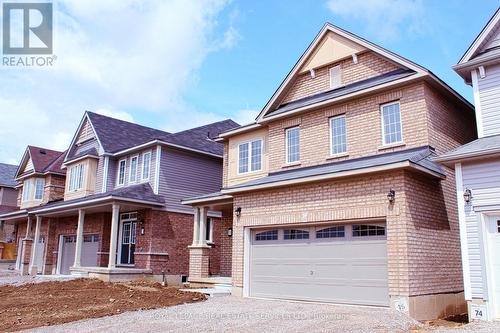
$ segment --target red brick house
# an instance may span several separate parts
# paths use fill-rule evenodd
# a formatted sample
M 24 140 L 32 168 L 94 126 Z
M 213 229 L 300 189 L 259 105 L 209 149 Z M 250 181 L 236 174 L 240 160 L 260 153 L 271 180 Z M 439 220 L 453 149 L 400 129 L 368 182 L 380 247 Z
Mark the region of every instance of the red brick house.
M 168 283 L 179 283 L 188 275 L 188 245 L 191 241 L 193 209 L 181 204 L 180 200 L 187 195 L 197 195 L 221 189 L 223 145 L 212 140 L 222 132 L 238 126 L 231 119 L 175 133 L 170 133 L 86 111 L 67 151 L 63 153 L 29 146 L 24 155 L 16 176 L 20 186 L 18 210 L 0 215 L 0 222 L 17 226 L 18 256 L 16 267 L 22 274 L 71 274 L 111 280 L 143 277 L 159 279 L 166 279 Z M 220 240 L 220 212 L 207 212 L 207 222 L 211 227 L 207 234 L 208 240 Z M 214 262 L 220 258 L 214 250 Z
M 220 134 L 218 140 L 224 144 L 223 189 L 211 194 L 186 199 L 182 202 L 196 209 L 192 244 L 190 248 L 190 281 L 196 283 L 218 283 L 218 278 L 213 276 L 212 245 L 204 240 L 206 210 L 222 210 L 222 221 L 232 244 L 214 242 L 215 248 L 232 248 L 232 253 L 221 251 L 221 262 L 231 263 L 232 294 L 253 297 L 287 299 L 394 307 L 418 319 L 432 319 L 465 311 L 460 254 L 460 243 L 453 170 L 441 166 L 433 161 L 434 157 L 476 138 L 473 106 L 427 69 L 364 39 L 330 24 L 326 24 L 300 58 L 253 123 Z

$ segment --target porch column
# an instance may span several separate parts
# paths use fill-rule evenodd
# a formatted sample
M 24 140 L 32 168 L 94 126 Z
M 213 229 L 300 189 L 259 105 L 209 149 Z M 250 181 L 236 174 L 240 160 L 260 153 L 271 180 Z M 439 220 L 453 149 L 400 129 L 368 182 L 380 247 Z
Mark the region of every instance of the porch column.
M 112 207 L 112 217 L 111 226 L 110 245 L 108 265 L 108 268 L 111 269 L 115 268 L 116 264 L 117 243 L 119 216 L 120 206 L 117 204 L 113 204 Z
M 199 210 L 200 210 L 199 217 L 200 228 L 198 245 L 203 246 L 207 246 L 206 235 L 206 231 L 207 211 L 207 207 L 200 207 Z
M 30 265 L 30 270 L 29 268 L 30 275 L 36 275 L 38 271 L 37 262 L 38 253 L 40 250 L 39 239 L 40 241 L 40 231 L 42 219 L 42 217 L 37 215 L 36 218 L 35 232 L 32 247 Z
M 21 250 L 19 258 L 19 268 L 21 275 L 30 275 L 30 270 L 32 246 L 31 231 L 32 219 L 30 215 L 28 215 L 27 220 L 26 233 L 24 238 L 20 239 L 20 244 L 17 245 L 21 246 Z
M 25 239 L 30 239 L 31 234 L 31 230 L 32 222 L 31 216 L 28 215 L 27 220 L 27 226 L 26 230 Z
M 79 209 L 78 212 L 78 221 L 76 237 L 75 258 L 73 267 L 77 267 L 75 268 L 81 267 L 81 258 L 83 243 L 83 236 L 84 224 L 85 212 L 83 209 Z
M 200 214 L 200 209 L 197 207 L 195 207 L 194 210 L 194 218 L 193 237 L 192 246 L 194 246 L 198 245 L 199 241 L 199 232 L 200 222 L 199 218 Z

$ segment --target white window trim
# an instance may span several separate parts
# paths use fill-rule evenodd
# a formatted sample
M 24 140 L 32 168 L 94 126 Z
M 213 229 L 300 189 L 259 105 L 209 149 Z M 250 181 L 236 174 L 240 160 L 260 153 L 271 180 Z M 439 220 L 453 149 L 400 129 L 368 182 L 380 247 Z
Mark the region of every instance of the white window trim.
M 381 104 L 380 107 L 380 118 L 382 133 L 382 147 L 398 146 L 399 145 L 404 144 L 403 126 L 403 122 L 400 101 L 394 101 L 396 102 L 392 102 Z M 385 128 L 384 123 L 383 108 L 386 106 L 394 105 L 395 104 L 399 104 L 400 120 L 401 140 L 390 143 L 386 143 L 385 140 Z
M 141 180 L 144 181 L 149 180 L 151 175 L 151 169 L 152 151 L 150 150 L 142 153 L 141 170 Z M 148 175 L 147 177 L 144 177 L 144 165 L 145 167 L 144 159 L 145 161 L 144 156 L 148 154 L 149 154 L 149 158 Z
M 33 179 L 28 179 L 23 182 L 23 188 L 21 196 L 21 201 L 23 202 L 27 202 L 31 200 L 31 194 L 33 187 Z M 28 192 L 27 193 L 26 198 L 25 195 L 27 186 L 25 185 L 29 183 L 31 184 Z
M 207 222 L 210 221 L 209 226 L 208 233 L 209 231 L 209 238 L 207 239 L 206 240 L 208 244 L 214 244 L 213 236 L 213 232 L 214 220 L 213 218 L 207 218 Z
M 238 143 L 237 158 L 237 175 L 247 175 L 247 174 L 259 172 L 263 170 L 263 162 L 264 164 L 263 157 L 264 153 L 263 148 L 263 144 L 264 142 L 262 138 L 255 138 L 255 139 Z M 251 148 L 252 142 L 259 141 L 260 139 L 261 156 L 261 160 L 260 169 L 255 170 L 251 170 L 252 158 Z M 246 172 L 240 172 L 240 146 L 244 144 L 248 144 L 248 171 Z
M 34 181 L 34 185 L 33 200 L 38 201 L 42 201 L 44 196 L 45 180 L 44 178 L 36 178 Z M 41 198 L 36 198 L 37 187 L 37 183 L 38 181 L 42 181 L 43 185 L 42 186 L 42 191 Z
M 72 165 L 68 170 L 68 192 L 76 192 L 81 190 L 84 188 L 85 176 L 85 172 L 86 172 L 84 163 L 77 163 L 79 164 Z M 73 175 L 75 170 L 79 169 L 81 166 L 82 173 L 81 178 L 82 176 L 82 181 L 79 187 L 76 187 L 77 182 L 78 183 L 80 176 L 81 175 L 77 174 L 76 173 L 74 177 Z M 75 186 L 72 190 L 71 188 L 71 180 L 73 176 L 73 181 L 73 185 Z
M 285 131 L 285 165 L 291 165 L 300 164 L 301 162 L 301 151 L 300 147 L 301 139 L 300 126 L 295 126 L 293 127 L 287 128 Z M 296 129 L 298 129 L 299 141 L 299 159 L 296 161 L 289 161 L 288 148 L 288 132 Z
M 121 187 L 125 185 L 125 181 L 127 174 L 127 159 L 125 158 L 126 159 L 121 159 L 118 161 L 117 168 L 116 187 Z M 124 162 L 125 166 L 124 167 L 124 172 L 123 183 L 120 183 L 120 166 L 121 162 Z
M 329 118 L 329 138 L 330 144 L 329 142 L 330 150 L 330 156 L 328 157 L 336 157 L 345 156 L 349 154 L 348 136 L 347 129 L 347 121 L 346 114 L 343 114 L 335 116 Z M 346 148 L 345 152 L 337 153 L 333 153 L 333 132 L 332 123 L 334 119 L 341 118 L 342 116 L 345 120 L 345 130 L 346 144 Z
M 342 76 L 341 65 L 335 65 L 337 66 L 333 66 L 329 67 L 328 71 L 329 75 L 329 83 L 330 89 L 335 89 L 341 87 L 342 87 Z M 332 73 L 332 69 L 336 69 L 334 68 L 338 68 L 339 76 L 340 81 L 338 85 L 334 85 L 332 79 L 333 78 Z
M 129 184 L 137 183 L 138 181 L 139 160 L 139 155 L 138 154 L 130 157 L 129 162 L 129 174 L 128 176 L 129 180 Z M 135 180 L 132 180 L 133 173 L 132 172 L 132 160 L 135 159 L 136 159 L 136 167 L 135 176 Z

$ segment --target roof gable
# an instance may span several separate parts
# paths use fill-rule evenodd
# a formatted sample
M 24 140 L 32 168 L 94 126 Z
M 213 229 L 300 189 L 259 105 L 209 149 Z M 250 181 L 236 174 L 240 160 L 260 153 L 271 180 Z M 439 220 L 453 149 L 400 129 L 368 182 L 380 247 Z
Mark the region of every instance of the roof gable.
M 61 169 L 61 165 L 65 152 L 62 152 L 34 146 L 28 146 L 24 154 L 15 177 L 17 178 L 30 173 L 56 173 L 63 174 L 66 172 Z
M 500 45 L 500 40 L 498 34 L 499 30 L 500 12 L 500 8 L 499 8 L 484 27 L 477 37 L 476 37 L 462 57 L 459 61 L 457 65 L 462 65 L 469 61 L 478 55 L 492 48 Z

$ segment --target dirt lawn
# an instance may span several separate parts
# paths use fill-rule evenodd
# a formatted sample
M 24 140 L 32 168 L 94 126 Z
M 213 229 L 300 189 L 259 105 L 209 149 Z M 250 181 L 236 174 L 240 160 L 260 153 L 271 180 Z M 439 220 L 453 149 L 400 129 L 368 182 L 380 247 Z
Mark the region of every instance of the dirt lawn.
M 197 293 L 182 292 L 174 287 L 164 287 L 158 283 L 142 281 L 138 282 L 108 283 L 92 279 L 79 279 L 68 281 L 55 281 L 33 284 L 27 284 L 20 286 L 0 286 L 0 326 L 2 331 L 12 331 L 50 325 L 62 324 L 88 318 L 96 318 L 141 309 L 151 309 L 206 300 L 205 296 Z

